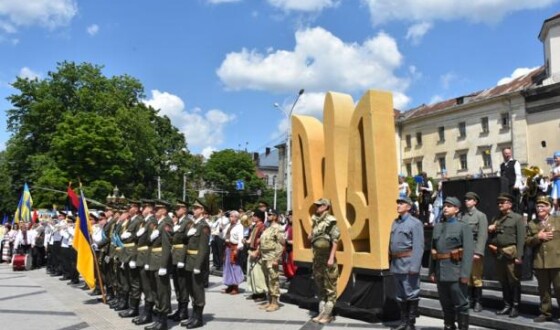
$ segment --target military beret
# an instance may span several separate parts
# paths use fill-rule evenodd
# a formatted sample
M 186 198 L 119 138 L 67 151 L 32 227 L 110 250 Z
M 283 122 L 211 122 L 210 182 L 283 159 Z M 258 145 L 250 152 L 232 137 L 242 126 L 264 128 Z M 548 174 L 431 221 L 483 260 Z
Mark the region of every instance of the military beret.
M 413 203 L 410 197 L 406 196 L 405 197 L 401 197 L 397 198 L 396 202 L 399 203 L 399 202 L 403 202 L 407 204 L 412 205 Z
M 479 195 L 474 192 L 467 192 L 465 195 L 465 199 L 472 199 L 478 201 L 476 202 L 480 202 L 480 198 Z
M 449 196 L 451 197 L 447 197 L 444 201 L 444 204 L 449 204 L 459 208 L 460 206 L 461 208 L 461 203 L 458 198 Z
M 324 205 L 331 206 L 331 201 L 329 199 L 325 198 L 321 198 L 314 202 L 315 205 Z
M 497 198 L 498 201 L 507 201 L 512 202 L 514 201 L 514 197 L 511 194 L 503 192 L 504 193 L 500 193 Z
M 536 200 L 536 204 L 545 204 L 549 206 L 553 205 L 552 204 L 551 198 L 548 196 L 541 195 L 543 196 L 538 196 Z

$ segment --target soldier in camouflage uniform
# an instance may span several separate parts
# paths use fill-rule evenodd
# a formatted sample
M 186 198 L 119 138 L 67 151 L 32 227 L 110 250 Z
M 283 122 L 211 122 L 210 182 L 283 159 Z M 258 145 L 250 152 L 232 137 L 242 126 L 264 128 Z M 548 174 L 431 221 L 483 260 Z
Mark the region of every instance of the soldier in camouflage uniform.
M 129 208 L 128 213 L 130 218 L 128 227 L 121 236 L 124 245 L 123 250 L 123 254 L 124 256 L 122 261 L 124 265 L 125 275 L 128 281 L 130 290 L 129 295 L 129 309 L 119 313 L 119 316 L 125 318 L 139 316 L 139 306 L 142 294 L 140 276 L 140 271 L 137 267 L 136 260 L 138 238 L 136 233 L 143 222 L 143 217 L 139 213 L 140 206 L 141 202 L 131 200 L 129 203 Z
M 268 212 L 269 227 L 263 232 L 260 238 L 260 244 L 257 250 L 258 255 L 260 255 L 262 262 L 262 268 L 266 280 L 268 291 L 268 303 L 267 303 L 260 307 L 268 312 L 273 312 L 279 309 L 278 300 L 280 295 L 278 266 L 281 261 L 285 241 L 283 228 L 278 222 L 278 211 L 270 209 Z
M 442 222 L 436 224 L 433 231 L 430 270 L 430 280 L 437 283 L 437 288 L 440 302 L 444 316 L 444 330 L 456 330 L 455 324 L 456 314 L 458 314 L 459 330 L 465 330 L 469 328 L 469 304 L 467 298 L 468 283 L 471 272 L 474 246 L 471 228 L 465 223 L 458 221 L 457 216 L 462 203 L 455 197 L 447 197 L 444 201 Z
M 136 265 L 140 272 L 141 288 L 144 295 L 144 308 L 142 314 L 131 321 L 135 324 L 140 325 L 146 324 L 152 322 L 152 316 L 155 300 L 156 288 L 152 288 L 151 285 L 149 275 L 149 260 L 150 238 L 152 231 L 157 228 L 157 219 L 153 213 L 154 207 L 154 201 L 150 200 L 142 200 L 143 206 L 142 212 L 143 220 L 136 233 L 138 241 L 136 260 Z
M 204 272 L 209 270 L 209 263 L 207 263 L 209 256 L 209 244 L 210 228 L 208 224 L 204 219 L 204 215 L 206 207 L 201 201 L 197 200 L 193 203 L 194 221 L 187 224 L 187 251 L 186 266 L 187 286 L 189 294 L 192 298 L 193 313 L 187 322 L 181 322 L 181 325 L 185 325 L 189 329 L 203 327 L 203 311 L 205 303 Z
M 185 267 L 186 259 L 186 227 L 191 221 L 187 216 L 187 202 L 179 200 L 177 200 L 175 213 L 178 218 L 177 224 L 173 226 L 172 241 L 172 274 L 174 287 L 177 301 L 178 301 L 178 308 L 176 312 L 168 316 L 168 318 L 176 322 L 188 319 L 188 309 L 189 297 L 187 289 L 187 279 Z
M 148 267 L 150 282 L 150 286 L 154 291 L 155 306 L 154 311 L 155 321 L 152 325 L 145 327 L 145 330 L 167 330 L 167 315 L 171 310 L 171 295 L 170 280 L 168 272 L 171 266 L 171 232 L 173 229 L 173 223 L 167 214 L 170 207 L 169 203 L 160 200 L 155 203 L 157 226 L 150 234 L 150 253 L 148 261 Z
M 313 318 L 313 322 L 324 324 L 330 323 L 333 319 L 332 313 L 336 302 L 337 296 L 338 267 L 336 261 L 336 252 L 340 235 L 339 229 L 336 223 L 336 218 L 330 214 L 331 204 L 329 199 L 321 198 L 314 203 L 315 207 L 315 213 L 312 217 L 312 232 L 309 236 L 312 245 L 313 253 L 313 276 L 315 280 L 318 291 L 319 305 L 319 315 Z

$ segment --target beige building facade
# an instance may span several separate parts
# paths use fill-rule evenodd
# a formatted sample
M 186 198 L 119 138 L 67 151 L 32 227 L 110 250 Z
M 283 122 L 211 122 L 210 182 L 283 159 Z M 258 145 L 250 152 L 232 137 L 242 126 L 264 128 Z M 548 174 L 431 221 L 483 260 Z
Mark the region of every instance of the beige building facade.
M 431 177 L 446 176 L 450 178 L 461 178 L 469 176 L 492 176 L 498 174 L 503 159 L 501 153 L 503 148 L 512 147 L 514 159 L 518 159 L 523 167 L 537 165 L 547 174 L 550 170 L 550 163 L 553 152 L 560 151 L 560 64 L 560 24 L 560 14 L 546 20 L 539 35 L 544 51 L 544 65 L 508 83 L 460 97 L 429 105 L 424 105 L 402 113 L 397 120 L 397 147 L 401 173 L 410 177 L 425 171 Z

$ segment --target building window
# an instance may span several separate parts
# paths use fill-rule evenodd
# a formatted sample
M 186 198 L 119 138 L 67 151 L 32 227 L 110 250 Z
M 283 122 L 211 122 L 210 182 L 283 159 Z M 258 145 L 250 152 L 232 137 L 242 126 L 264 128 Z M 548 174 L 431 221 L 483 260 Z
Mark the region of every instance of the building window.
M 422 144 L 422 134 L 421 132 L 417 132 L 416 134 L 417 144 L 419 146 L 423 145 Z
M 444 156 L 440 157 L 439 156 L 438 160 L 440 172 L 443 173 L 446 171 L 446 160 Z
M 411 135 L 406 135 L 406 148 L 411 148 Z
M 501 125 L 502 129 L 509 129 L 510 125 L 510 122 L 509 113 L 502 113 L 501 116 Z
M 467 155 L 466 153 L 459 155 L 460 165 L 460 169 L 462 170 L 466 170 L 468 169 L 467 164 Z
M 482 133 L 486 134 L 489 133 L 489 122 L 488 117 L 485 117 L 481 118 L 481 123 Z
M 464 122 L 460 122 L 458 126 L 459 132 L 459 139 L 463 139 L 466 138 L 466 123 Z
M 439 141 L 437 142 L 441 142 L 441 143 L 445 141 L 445 128 L 442 126 L 441 125 L 438 129 L 438 131 Z
M 486 149 L 482 151 L 482 155 L 483 165 L 484 168 L 489 168 L 492 166 L 491 151 L 490 149 Z
M 408 177 L 412 177 L 412 167 L 411 163 L 406 163 L 405 166 L 406 164 L 406 169 L 407 175 Z
M 422 173 L 423 172 L 422 161 L 417 161 L 416 163 L 417 171 L 418 173 Z

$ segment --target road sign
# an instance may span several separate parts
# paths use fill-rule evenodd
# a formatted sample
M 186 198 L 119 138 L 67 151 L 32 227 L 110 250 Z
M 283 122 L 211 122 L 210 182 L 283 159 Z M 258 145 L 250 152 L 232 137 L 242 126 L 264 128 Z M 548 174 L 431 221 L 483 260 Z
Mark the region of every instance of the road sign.
M 237 180 L 236 183 L 236 190 L 244 190 L 244 181 L 242 180 Z

